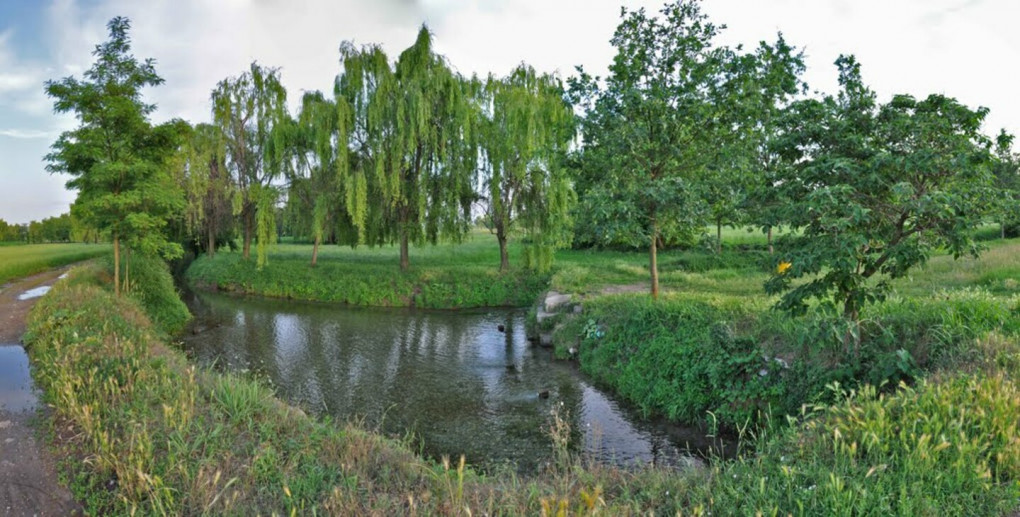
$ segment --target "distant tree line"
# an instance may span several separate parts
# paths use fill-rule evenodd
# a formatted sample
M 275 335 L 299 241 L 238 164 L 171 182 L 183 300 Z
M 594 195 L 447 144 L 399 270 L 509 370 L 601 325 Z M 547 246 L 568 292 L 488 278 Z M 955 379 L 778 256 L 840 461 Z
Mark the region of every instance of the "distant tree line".
M 101 238 L 98 232 L 85 226 L 81 222 L 74 219 L 69 212 L 61 215 L 21 224 L 13 224 L 0 219 L 0 242 L 11 243 L 46 243 L 69 242 L 99 242 Z
M 826 300 L 853 320 L 863 305 L 884 298 L 888 279 L 902 275 L 941 248 L 958 255 L 977 253 L 972 228 L 983 221 L 1001 222 L 1004 236 L 1018 232 L 1018 159 L 1006 132 L 993 139 L 980 133 L 987 112 L 937 94 L 920 99 L 901 94 L 884 103 L 868 88 L 853 55 L 836 61 L 841 90 L 833 95 L 812 94 L 801 77 L 805 69 L 801 52 L 781 36 L 748 49 L 718 44 L 722 27 L 708 20 L 697 0 L 677 0 L 657 13 L 624 9 L 611 42 L 617 52 L 604 78 L 579 68 L 566 82 L 522 64 L 502 76 L 465 77 L 435 52 L 431 33 L 423 26 L 413 44 L 393 58 L 377 45 L 340 44 L 340 67 L 331 92 L 304 92 L 296 113 L 289 112 L 279 69 L 253 63 L 239 75 L 222 79 L 212 91 L 211 123 L 192 124 L 178 120 L 155 126 L 148 119 L 156 107 L 142 102 L 141 88 L 162 84 L 151 60 L 139 62 L 130 54 L 129 21 L 117 17 L 109 23 L 110 39 L 95 49 L 96 62 L 81 80 L 71 77 L 46 84 L 57 111 L 75 113 L 81 125 L 59 137 L 50 156 L 50 171 L 69 173 L 78 196 L 71 215 L 112 239 L 119 271 L 120 250 L 179 257 L 184 248 L 213 255 L 220 246 L 234 246 L 261 267 L 281 233 L 313 242 L 309 262 L 315 266 L 321 245 L 397 245 L 403 271 L 411 267 L 410 246 L 463 239 L 478 220 L 497 237 L 501 271 L 511 267 L 507 244 L 514 239 L 524 244 L 523 267 L 546 271 L 558 246 L 622 246 L 648 249 L 651 293 L 658 295 L 658 249 L 707 241 L 718 254 L 723 226 L 752 226 L 767 235 L 774 273 L 766 289 L 783 294 L 780 307 L 802 312 L 810 298 Z M 774 228 L 792 229 L 773 241 Z

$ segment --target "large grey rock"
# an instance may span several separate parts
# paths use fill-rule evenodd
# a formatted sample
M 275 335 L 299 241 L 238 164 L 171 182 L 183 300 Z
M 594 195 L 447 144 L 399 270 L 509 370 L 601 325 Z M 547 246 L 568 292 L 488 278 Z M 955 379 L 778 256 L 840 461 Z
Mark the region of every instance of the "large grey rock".
M 567 294 L 562 294 L 552 291 L 550 291 L 546 296 L 544 303 L 545 311 L 552 312 L 562 305 L 570 303 L 571 299 L 571 295 Z

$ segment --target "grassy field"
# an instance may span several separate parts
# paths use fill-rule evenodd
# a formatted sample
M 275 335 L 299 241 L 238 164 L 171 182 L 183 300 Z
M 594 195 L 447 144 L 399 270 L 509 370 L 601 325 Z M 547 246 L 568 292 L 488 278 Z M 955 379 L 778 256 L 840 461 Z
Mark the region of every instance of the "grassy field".
M 109 245 L 67 243 L 65 244 L 43 244 L 0 246 L 0 286 L 13 279 L 24 277 L 52 268 L 92 258 L 107 253 L 111 249 Z

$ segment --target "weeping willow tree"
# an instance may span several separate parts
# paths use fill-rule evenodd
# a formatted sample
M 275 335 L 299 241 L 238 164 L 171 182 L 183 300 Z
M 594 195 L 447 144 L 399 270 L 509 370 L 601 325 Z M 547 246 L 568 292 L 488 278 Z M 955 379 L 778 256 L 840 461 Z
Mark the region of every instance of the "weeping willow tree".
M 287 147 L 285 133 L 273 129 L 288 118 L 286 107 L 286 91 L 280 82 L 278 68 L 264 68 L 253 61 L 249 70 L 238 77 L 223 79 L 212 92 L 213 118 L 223 135 L 226 151 L 227 165 L 234 179 L 237 191 L 237 210 L 240 216 L 243 235 L 243 257 L 249 259 L 252 239 L 258 234 L 258 264 L 264 264 L 268 246 L 275 238 L 275 209 L 279 193 L 272 183 L 284 170 Z
M 562 166 L 563 158 L 574 134 L 574 115 L 570 106 L 565 102 L 561 83 L 555 76 L 537 73 L 529 66 L 522 64 L 504 78 L 489 77 L 481 94 L 480 104 L 484 113 L 481 174 L 482 185 L 487 195 L 484 203 L 491 231 L 496 235 L 500 249 L 501 271 L 509 269 L 507 243 L 514 231 L 520 229 L 526 232 L 528 244 L 525 255 L 526 266 L 541 270 L 549 268 L 553 250 L 569 241 L 570 210 L 574 200 L 573 190 Z
M 345 142 L 345 137 L 339 133 L 339 111 L 335 102 L 327 98 L 319 91 L 304 93 L 299 114 L 288 137 L 295 156 L 295 166 L 291 174 L 288 200 L 291 204 L 298 231 L 308 231 L 314 242 L 310 265 L 316 266 L 319 247 L 327 237 L 336 242 L 345 241 L 351 244 L 357 244 L 357 233 L 351 231 L 347 215 L 344 211 L 345 185 L 337 171 L 338 154 L 342 154 L 345 160 L 350 158 L 350 152 L 338 152 L 338 142 Z
M 343 71 L 335 83 L 340 135 L 347 135 L 346 146 L 341 144 L 337 164 L 338 174 L 344 184 L 347 210 L 362 239 L 367 234 L 375 242 L 398 242 L 400 246 L 400 268 L 405 271 L 409 266 L 409 243 L 435 242 L 441 237 L 459 239 L 469 228 L 471 205 L 475 197 L 472 181 L 478 155 L 473 131 L 477 120 L 475 105 L 470 100 L 467 82 L 449 68 L 444 58 L 434 52 L 431 34 L 423 25 L 414 44 L 403 52 L 392 66 L 379 46 L 356 47 L 348 42 L 340 47 Z M 369 218 L 368 197 L 371 191 L 379 198 L 378 217 Z
M 184 214 L 184 225 L 188 234 L 194 236 L 194 243 L 198 249 L 204 248 L 209 256 L 214 256 L 218 240 L 229 239 L 232 227 L 234 186 L 227 171 L 222 134 L 218 126 L 207 124 L 197 124 L 187 132 L 184 145 L 180 149 L 175 167 L 179 178 L 179 182 L 186 196 L 187 202 Z

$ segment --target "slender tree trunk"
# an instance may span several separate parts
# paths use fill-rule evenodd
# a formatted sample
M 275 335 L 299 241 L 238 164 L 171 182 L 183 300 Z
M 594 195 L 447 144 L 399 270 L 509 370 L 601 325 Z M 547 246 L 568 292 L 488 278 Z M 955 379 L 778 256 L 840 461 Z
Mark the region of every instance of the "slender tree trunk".
M 496 229 L 496 233 L 500 251 L 500 271 L 505 272 L 509 270 L 509 263 L 507 249 L 507 238 L 505 230 L 501 224 Z
M 321 239 L 321 235 L 316 235 L 313 247 L 313 251 L 311 261 L 311 266 L 314 267 L 317 265 L 317 257 L 320 243 Z
M 722 224 L 721 219 L 716 221 L 717 229 L 717 244 L 716 253 L 721 256 L 722 249 L 721 232 Z
M 657 250 L 658 232 L 656 223 L 652 222 L 652 233 L 650 249 L 650 261 L 651 283 L 651 294 L 653 299 L 657 299 L 659 292 L 659 282 L 657 266 Z
M 115 231 L 113 234 L 114 260 L 114 281 L 115 295 L 120 296 L 120 255 L 119 236 Z
M 253 226 L 252 213 L 253 211 L 250 207 L 244 211 L 243 220 L 244 243 L 243 241 L 243 258 L 246 260 L 250 258 L 250 253 L 252 238 Z
M 125 247 L 124 254 L 125 271 L 124 280 L 124 285 L 123 292 L 130 293 L 130 269 L 131 255 L 129 247 Z
M 768 251 L 770 255 L 774 253 L 773 238 L 773 229 L 770 225 L 767 229 L 767 235 Z
M 409 238 L 406 230 L 401 230 L 400 241 L 400 267 L 401 271 L 407 271 L 409 268 L 409 247 L 408 249 Z
M 1005 240 L 1006 236 L 1006 223 L 1001 221 L 1000 226 L 1000 238 Z
M 859 357 L 861 338 L 860 333 L 859 314 L 859 310 L 857 306 L 849 301 L 844 303 L 844 316 L 849 323 L 844 340 L 845 346 L 852 351 L 854 357 Z

